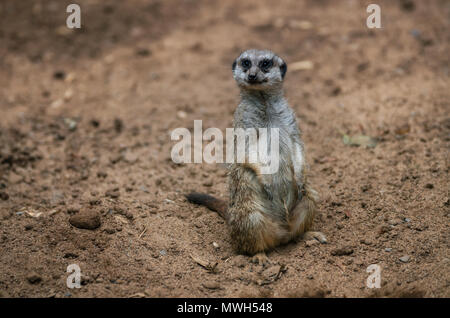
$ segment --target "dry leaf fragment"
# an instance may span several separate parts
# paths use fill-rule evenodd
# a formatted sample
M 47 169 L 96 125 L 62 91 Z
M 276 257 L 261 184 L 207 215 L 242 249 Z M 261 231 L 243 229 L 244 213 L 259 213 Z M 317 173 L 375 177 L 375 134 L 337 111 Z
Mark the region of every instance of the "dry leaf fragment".
M 60 212 L 60 210 L 56 209 L 53 210 L 48 213 L 49 217 L 50 216 L 54 215 Z
M 344 134 L 343 137 L 343 143 L 347 145 L 354 146 L 363 146 L 369 148 L 374 148 L 377 144 L 377 140 L 374 138 L 369 136 L 363 135 L 359 135 L 351 136 Z
M 143 293 L 136 293 L 130 296 L 128 297 L 131 298 L 144 298 L 147 296 Z
M 25 211 L 26 214 L 31 217 L 35 218 L 39 218 L 43 213 L 42 212 L 28 211 L 29 210 Z
M 314 65 L 312 61 L 306 60 L 304 61 L 300 61 L 292 63 L 289 67 L 290 70 L 293 71 L 306 70 L 310 70 L 314 68 Z
M 290 27 L 294 29 L 308 30 L 312 28 L 312 26 L 313 26 L 311 22 L 304 20 L 293 20 L 289 22 L 289 27 Z
M 204 260 L 198 257 L 191 254 L 191 258 L 198 264 L 208 270 L 208 271 L 215 272 L 217 269 L 218 262 L 215 262 L 215 263 Z
M 114 215 L 114 218 L 124 224 L 128 224 L 129 223 L 127 219 L 121 215 Z
M 404 135 L 409 133 L 410 132 L 410 128 L 409 124 L 404 124 L 406 125 L 403 125 L 399 127 L 395 130 L 395 134 L 400 135 Z

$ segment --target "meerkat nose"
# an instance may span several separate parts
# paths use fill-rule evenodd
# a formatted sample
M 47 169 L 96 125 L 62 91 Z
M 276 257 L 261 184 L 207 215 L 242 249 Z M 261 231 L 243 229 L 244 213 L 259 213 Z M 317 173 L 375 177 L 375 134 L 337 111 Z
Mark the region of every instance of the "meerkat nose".
M 249 74 L 248 76 L 248 80 L 252 80 L 250 81 L 256 80 L 257 76 L 256 74 Z

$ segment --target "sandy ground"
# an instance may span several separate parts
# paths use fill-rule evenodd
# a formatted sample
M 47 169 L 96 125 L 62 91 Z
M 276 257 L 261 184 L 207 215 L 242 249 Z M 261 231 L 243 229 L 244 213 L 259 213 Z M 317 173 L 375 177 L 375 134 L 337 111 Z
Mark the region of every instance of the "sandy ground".
M 4 297 L 261 297 L 360 297 L 385 296 L 450 297 L 449 210 L 450 82 L 449 78 L 450 8 L 448 1 L 380 1 L 383 28 L 370 30 L 365 26 L 367 1 L 249 1 L 140 0 L 120 1 L 80 0 L 83 29 L 70 32 L 65 26 L 65 6 L 74 1 L 1 1 L 0 12 L 0 295 Z M 193 128 L 194 119 L 203 119 L 203 127 L 232 128 L 232 115 L 238 101 L 238 90 L 231 76 L 231 63 L 241 50 L 254 47 L 273 49 L 288 62 L 285 91 L 303 132 L 312 183 L 321 194 L 320 211 L 314 227 L 328 235 L 328 245 L 294 242 L 268 253 L 273 264 L 265 268 L 232 251 L 226 225 L 217 214 L 186 202 L 183 193 L 194 190 L 226 198 L 226 172 L 221 165 L 172 163 L 170 131 L 178 127 Z M 344 135 L 369 135 L 378 141 L 374 148 L 348 146 L 342 141 Z M 83 277 L 80 290 L 66 287 L 67 265 L 78 264 Z M 381 267 L 381 289 L 366 288 L 367 268 L 372 263 Z M 311 61 L 309 69 L 293 71 L 288 67 L 297 61 Z M 97 229 L 80 229 L 72 225 L 82 222 Z M 198 264 L 192 257 L 212 266 L 208 270 Z

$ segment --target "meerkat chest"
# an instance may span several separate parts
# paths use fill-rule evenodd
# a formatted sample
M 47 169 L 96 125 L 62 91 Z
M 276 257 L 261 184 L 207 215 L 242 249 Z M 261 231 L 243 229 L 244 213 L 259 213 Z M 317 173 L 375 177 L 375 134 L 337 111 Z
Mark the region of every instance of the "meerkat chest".
M 302 145 L 300 142 L 294 139 L 290 139 L 292 140 L 292 147 L 291 158 L 294 171 L 297 181 L 300 181 L 302 172 L 304 165 L 304 153 Z
M 274 198 L 280 202 L 281 206 L 291 209 L 296 203 L 298 199 L 298 190 L 302 180 L 301 176 L 303 163 L 303 152 L 301 148 L 301 144 L 297 143 L 291 134 L 289 130 L 281 126 L 282 127 L 278 127 L 279 133 L 279 157 L 278 168 L 276 172 L 272 174 L 264 176 L 266 187 L 270 188 Z
M 283 129 L 280 134 L 284 135 L 280 138 L 282 141 L 280 149 L 280 153 L 282 153 L 286 165 L 288 165 L 294 173 L 296 177 L 300 176 L 303 168 L 304 160 L 304 154 L 302 145 L 300 140 L 294 136 L 287 130 Z
M 260 163 L 261 154 L 267 154 L 270 160 L 275 159 L 278 168 L 274 173 L 270 173 L 276 179 L 283 182 L 290 182 L 294 179 L 298 179 L 301 175 L 304 162 L 304 157 L 302 143 L 300 139 L 300 134 L 293 114 L 287 106 L 280 108 L 271 107 L 268 111 L 263 114 L 256 112 L 257 107 L 243 103 L 235 115 L 235 128 L 252 129 L 256 129 L 256 133 L 252 134 L 257 138 L 247 138 L 251 146 L 246 149 L 249 153 L 249 158 L 258 158 L 258 162 Z
M 275 147 L 270 150 L 272 158 L 276 154 L 278 157 L 278 163 L 279 167 L 278 171 L 278 178 L 286 179 L 287 180 L 298 179 L 301 175 L 304 162 L 304 156 L 302 144 L 299 135 L 298 131 L 293 132 L 290 128 L 276 122 L 268 126 L 269 130 L 275 128 L 278 132 L 267 137 L 270 138 L 278 138 L 278 143 L 270 143 L 270 147 Z M 269 146 L 269 141 L 267 143 Z

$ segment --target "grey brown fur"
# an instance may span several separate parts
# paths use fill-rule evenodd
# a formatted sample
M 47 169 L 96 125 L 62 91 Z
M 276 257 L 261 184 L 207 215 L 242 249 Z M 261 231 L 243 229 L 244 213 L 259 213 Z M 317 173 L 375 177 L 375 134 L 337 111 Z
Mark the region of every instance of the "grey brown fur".
M 229 204 L 227 210 L 219 208 L 224 206 L 222 202 L 210 196 L 205 200 L 200 199 L 200 194 L 191 194 L 186 197 L 192 202 L 205 205 L 211 209 L 219 212 L 226 219 L 230 229 L 233 244 L 237 251 L 245 254 L 256 255 L 256 261 L 267 261 L 264 252 L 302 235 L 307 238 L 315 238 L 323 243 L 327 241 L 323 233 L 310 231 L 316 210 L 316 192 L 311 189 L 307 179 L 303 145 L 293 110 L 289 106 L 284 96 L 282 85 L 287 68 L 285 62 L 271 51 L 265 50 L 249 50 L 242 53 L 233 64 L 233 75 L 241 91 L 241 100 L 234 116 L 234 128 L 279 128 L 279 170 L 273 174 L 261 174 L 261 163 L 234 163 L 229 165 Z

